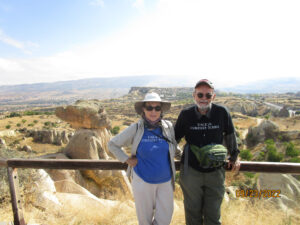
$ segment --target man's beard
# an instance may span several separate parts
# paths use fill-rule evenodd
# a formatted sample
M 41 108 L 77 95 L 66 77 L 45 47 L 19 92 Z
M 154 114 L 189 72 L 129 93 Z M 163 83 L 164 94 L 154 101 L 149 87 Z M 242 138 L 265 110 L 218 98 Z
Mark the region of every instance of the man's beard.
M 205 105 L 201 105 L 196 101 L 194 100 L 195 103 L 200 111 L 206 111 L 210 109 L 212 105 L 211 101 L 209 104 Z

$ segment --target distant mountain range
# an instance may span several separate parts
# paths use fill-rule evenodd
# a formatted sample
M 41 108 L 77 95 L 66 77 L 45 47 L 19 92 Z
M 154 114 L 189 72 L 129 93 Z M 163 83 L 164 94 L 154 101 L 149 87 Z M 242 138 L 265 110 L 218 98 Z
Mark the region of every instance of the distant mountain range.
M 280 78 L 269 80 L 265 80 L 253 82 L 249 82 L 248 84 L 227 88 L 223 88 L 221 89 L 222 91 L 238 93 L 292 93 L 300 93 L 300 77 L 298 78 Z
M 95 78 L 85 79 L 47 83 L 24 84 L 18 85 L 10 85 L 0 86 L 0 93 L 5 94 L 3 93 L 34 92 L 50 92 L 54 91 L 63 92 L 81 91 L 85 90 L 107 88 L 112 89 L 116 88 L 120 89 L 124 88 L 128 89 L 134 86 L 147 87 L 193 87 L 195 81 L 190 80 L 185 77 L 175 77 L 154 75 L 152 76 L 132 76 L 124 77 L 102 78 Z M 275 93 L 298 92 L 300 91 L 300 78 L 282 78 L 278 79 L 266 80 L 248 83 L 247 85 L 240 85 L 229 88 L 223 87 L 216 88 L 220 91 L 239 93 Z
M 54 107 L 58 105 L 71 104 L 80 99 L 108 99 L 117 98 L 128 94 L 131 87 L 145 87 L 176 88 L 180 96 L 190 95 L 191 92 L 196 81 L 183 76 L 179 77 L 159 76 L 154 75 L 152 76 L 136 76 L 105 78 L 96 78 L 76 80 L 55 82 L 51 83 L 43 83 L 12 85 L 0 86 L 0 112 L 23 110 L 33 108 Z M 243 85 L 227 88 L 224 84 L 224 87 L 217 87 L 216 90 L 220 92 L 247 93 L 285 93 L 289 92 L 297 93 L 297 96 L 300 96 L 300 78 L 286 78 L 284 79 L 279 79 L 260 81 L 249 83 L 247 85 Z M 180 93 L 185 90 L 189 93 Z M 171 89 L 169 93 L 173 93 Z M 178 97 L 177 94 L 173 95 Z

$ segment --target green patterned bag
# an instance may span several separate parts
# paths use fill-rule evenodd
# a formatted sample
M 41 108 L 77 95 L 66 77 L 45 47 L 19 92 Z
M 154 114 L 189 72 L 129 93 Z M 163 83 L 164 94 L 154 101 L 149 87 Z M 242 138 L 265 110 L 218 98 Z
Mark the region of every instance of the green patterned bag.
M 190 145 L 191 150 L 195 155 L 199 163 L 199 166 L 203 168 L 213 168 L 220 167 L 224 165 L 227 157 L 227 148 L 224 146 L 220 144 L 215 144 L 217 145 L 206 145 L 200 148 L 200 147 L 194 145 Z

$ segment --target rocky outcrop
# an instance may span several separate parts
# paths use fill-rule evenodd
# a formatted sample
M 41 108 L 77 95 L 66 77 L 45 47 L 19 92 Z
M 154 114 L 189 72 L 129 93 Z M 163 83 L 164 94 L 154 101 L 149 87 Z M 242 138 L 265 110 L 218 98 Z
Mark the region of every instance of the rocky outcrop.
M 77 101 L 75 105 L 64 107 L 58 107 L 56 111 L 56 115 L 70 123 L 76 129 L 75 133 L 72 137 L 63 151 L 64 153 L 56 156 L 60 158 L 80 159 L 105 160 L 110 159 L 112 156 L 107 147 L 107 144 L 111 137 L 111 135 L 109 131 L 111 124 L 104 109 L 98 100 L 88 100 L 86 101 Z M 77 172 L 63 171 L 58 172 L 53 170 L 48 172 L 55 181 L 66 180 L 72 181 L 85 188 L 98 197 L 105 198 L 110 198 L 117 193 L 131 194 L 132 192 L 128 180 L 123 171 L 101 170 L 82 170 L 79 175 Z
M 246 137 L 246 142 L 248 147 L 250 147 L 254 146 L 259 143 L 263 142 L 268 139 L 274 139 L 277 135 L 279 131 L 279 130 L 278 126 L 274 123 L 268 120 L 265 120 L 256 127 L 251 127 L 248 129 L 248 133 Z
M 279 111 L 278 116 L 279 117 L 290 117 L 290 115 L 289 110 L 285 107 L 284 107 Z
M 107 159 L 109 158 L 106 152 L 108 151 L 106 145 L 110 138 L 110 135 L 106 129 L 99 130 L 95 129 L 94 130 L 86 129 L 81 129 L 77 130 L 64 150 L 64 152 L 69 158 L 76 159 Z
M 300 182 L 292 176 L 291 175 L 283 174 L 282 174 L 261 173 L 258 178 L 257 184 L 259 190 L 275 190 L 280 192 L 280 198 L 276 197 L 269 198 L 268 200 L 274 202 L 277 206 L 279 208 L 283 210 L 290 209 L 295 209 L 296 207 L 300 207 Z
M 66 144 L 69 142 L 69 138 L 74 134 L 72 133 L 68 133 L 67 131 L 63 130 L 58 130 L 52 129 L 50 130 L 45 129 L 41 130 L 27 130 L 27 136 L 32 137 L 33 137 L 34 142 L 52 144 L 61 146 L 60 145 Z
M 0 131 L 0 137 L 15 137 L 16 136 L 16 132 L 13 130 L 3 130 L 5 131 Z
M 101 105 L 101 102 L 98 100 L 92 100 L 86 101 L 80 100 L 75 103 L 75 105 L 70 105 L 66 107 L 57 107 L 55 111 L 56 116 L 67 122 L 71 124 L 71 126 L 75 129 L 83 128 L 90 129 L 101 129 L 105 128 L 110 127 L 110 122 L 104 109 Z

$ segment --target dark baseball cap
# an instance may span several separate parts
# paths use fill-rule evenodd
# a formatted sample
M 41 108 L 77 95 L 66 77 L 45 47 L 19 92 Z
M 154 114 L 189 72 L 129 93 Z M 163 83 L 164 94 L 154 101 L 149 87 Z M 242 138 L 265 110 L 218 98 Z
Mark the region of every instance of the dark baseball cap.
M 196 88 L 203 84 L 208 86 L 213 89 L 214 89 L 213 83 L 210 81 L 206 79 L 202 79 L 200 80 L 196 83 L 195 88 Z

